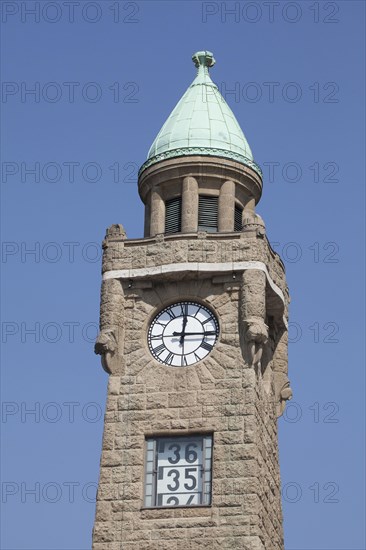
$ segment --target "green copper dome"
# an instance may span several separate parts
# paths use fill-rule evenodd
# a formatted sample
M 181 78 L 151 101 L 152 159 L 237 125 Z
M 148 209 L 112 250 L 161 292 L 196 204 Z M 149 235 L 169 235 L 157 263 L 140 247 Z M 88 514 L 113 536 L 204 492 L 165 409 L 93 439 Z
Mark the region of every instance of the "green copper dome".
M 260 169 L 253 160 L 253 156 L 248 143 L 233 113 L 209 75 L 209 70 L 215 63 L 212 52 L 201 51 L 194 54 L 192 58 L 197 68 L 197 75 L 164 124 L 154 141 L 149 151 L 147 160 L 141 168 L 140 172 L 157 162 L 171 158 L 192 155 L 216 156 L 231 159 L 254 168 L 257 172 L 261 173 Z

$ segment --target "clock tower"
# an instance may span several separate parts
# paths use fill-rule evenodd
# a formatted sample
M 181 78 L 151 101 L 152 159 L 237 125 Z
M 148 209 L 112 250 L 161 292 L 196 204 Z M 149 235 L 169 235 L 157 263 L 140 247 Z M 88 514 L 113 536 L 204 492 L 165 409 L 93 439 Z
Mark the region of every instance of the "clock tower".
M 283 541 L 277 427 L 277 419 L 291 395 L 287 373 L 287 322 L 289 298 L 283 263 L 270 246 L 263 221 L 255 209 L 262 192 L 262 174 L 236 118 L 208 74 L 215 61 L 210 51 L 200 51 L 193 55 L 197 75 L 160 130 L 139 173 L 138 190 L 145 207 L 144 239 L 128 239 L 122 225 L 109 226 L 103 244 L 103 275 L 101 297 L 100 332 L 95 347 L 109 376 L 108 394 L 92 550 L 186 550 L 210 549 L 283 550 Z

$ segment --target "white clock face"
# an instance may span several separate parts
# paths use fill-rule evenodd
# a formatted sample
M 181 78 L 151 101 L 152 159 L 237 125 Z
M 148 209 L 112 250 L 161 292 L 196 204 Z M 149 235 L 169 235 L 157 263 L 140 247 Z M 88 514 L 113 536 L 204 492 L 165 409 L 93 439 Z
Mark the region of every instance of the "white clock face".
M 219 325 L 216 317 L 208 308 L 198 303 L 185 301 L 173 304 L 165 308 L 153 319 L 148 332 L 148 343 L 150 351 L 157 361 L 171 366 L 180 367 L 192 365 L 205 358 L 211 351 L 216 344 L 219 333 Z

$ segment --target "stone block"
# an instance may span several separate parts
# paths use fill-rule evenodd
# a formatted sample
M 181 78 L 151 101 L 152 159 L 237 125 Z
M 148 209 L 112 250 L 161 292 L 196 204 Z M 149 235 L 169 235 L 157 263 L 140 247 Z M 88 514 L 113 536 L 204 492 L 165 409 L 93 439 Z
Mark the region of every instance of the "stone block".
M 197 392 L 182 392 L 178 394 L 174 393 L 170 393 L 168 399 L 168 405 L 170 408 L 181 407 L 189 407 L 197 405 Z
M 118 466 L 122 464 L 122 456 L 121 452 L 117 451 L 111 451 L 105 450 L 102 456 L 101 464 L 102 468 L 104 466 Z

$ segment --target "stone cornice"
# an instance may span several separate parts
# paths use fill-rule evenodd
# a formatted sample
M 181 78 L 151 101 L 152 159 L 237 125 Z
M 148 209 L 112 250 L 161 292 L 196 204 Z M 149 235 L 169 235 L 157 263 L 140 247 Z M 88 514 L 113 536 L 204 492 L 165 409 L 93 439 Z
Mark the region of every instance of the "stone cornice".
M 144 170 L 140 169 L 138 180 L 138 188 L 141 199 L 146 203 L 148 194 L 155 185 L 165 185 L 169 190 L 175 182 L 181 185 L 183 177 L 190 176 L 196 178 L 199 184 L 201 194 L 206 189 L 204 181 L 209 181 L 212 188 L 219 190 L 223 182 L 227 180 L 232 180 L 239 188 L 243 190 L 247 197 L 254 197 L 256 204 L 260 200 L 262 189 L 262 178 L 260 173 L 248 164 L 244 164 L 233 158 L 224 158 L 213 154 L 213 149 L 211 155 L 204 155 L 192 150 L 192 154 L 178 157 L 168 158 L 163 158 L 155 163 L 148 166 L 144 166 Z
M 103 274 L 103 280 L 117 279 L 126 280 L 160 277 L 164 275 L 170 275 L 174 274 L 178 276 L 188 273 L 194 273 L 198 274 L 203 273 L 207 274 L 230 273 L 238 273 L 250 269 L 264 271 L 269 285 L 273 291 L 281 300 L 285 307 L 285 297 L 282 291 L 271 278 L 266 265 L 262 262 L 256 261 L 243 261 L 241 262 L 209 263 L 207 262 L 191 262 L 168 264 L 142 268 L 113 270 L 107 271 Z M 287 322 L 284 315 L 283 321 L 287 328 Z
M 203 156 L 211 156 L 233 160 L 251 168 L 262 178 L 262 171 L 258 164 L 252 160 L 238 153 L 217 148 L 199 147 L 185 147 L 171 150 L 158 154 L 148 159 L 141 167 L 138 174 L 140 176 L 144 170 L 156 163 L 166 160 L 174 158 L 194 155 Z

